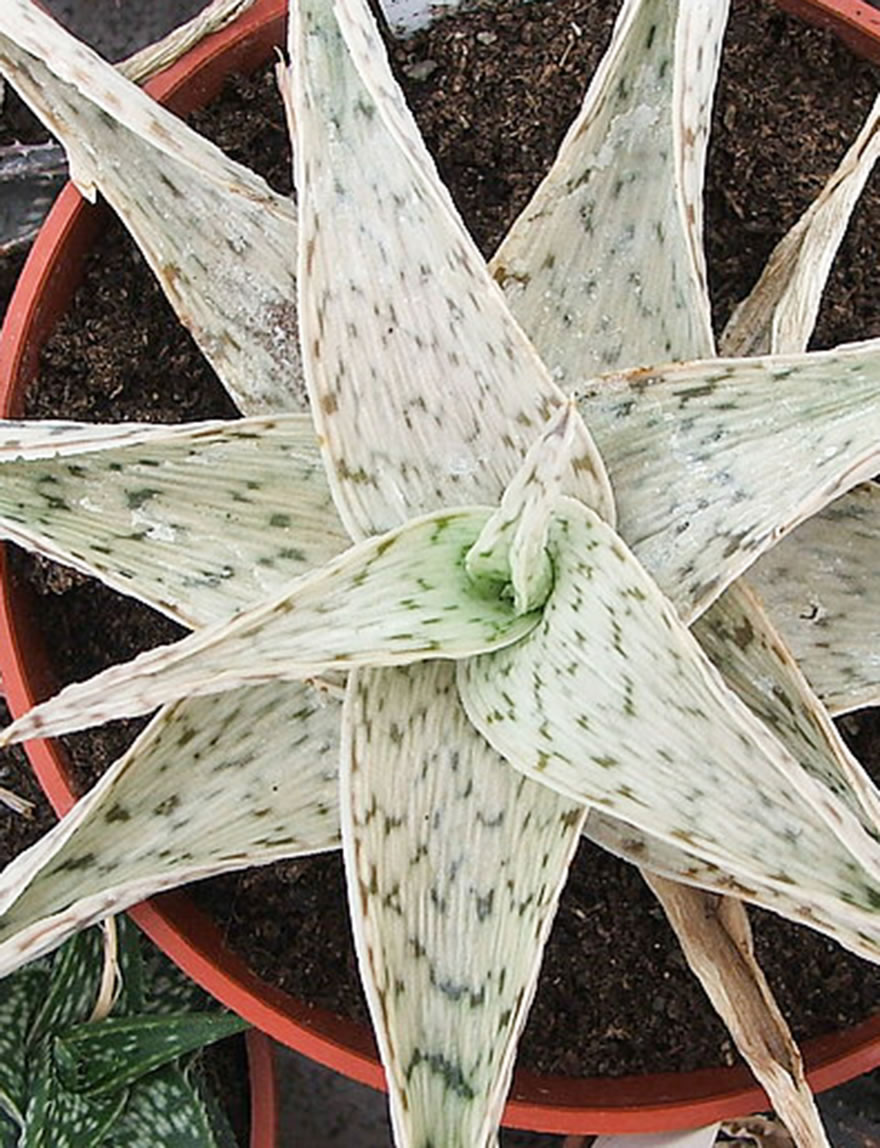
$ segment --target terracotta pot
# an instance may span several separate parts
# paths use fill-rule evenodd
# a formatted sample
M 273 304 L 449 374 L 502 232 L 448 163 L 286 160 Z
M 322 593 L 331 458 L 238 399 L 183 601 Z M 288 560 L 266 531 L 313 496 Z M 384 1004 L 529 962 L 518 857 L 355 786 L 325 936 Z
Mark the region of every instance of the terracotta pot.
M 264 1033 L 252 1028 L 245 1035 L 248 1062 L 250 1109 L 250 1127 L 249 1148 L 276 1148 L 278 1141 L 278 1091 L 274 1049 L 271 1041 Z
M 209 992 L 266 1033 L 311 1058 L 374 1088 L 385 1086 L 371 1031 L 319 1008 L 312 1007 L 262 982 L 225 946 L 217 929 L 182 892 L 158 896 L 132 910 L 132 915 L 158 945 Z M 766 1099 L 745 1067 L 615 1079 L 573 1079 L 516 1073 L 504 1123 L 517 1127 L 561 1133 L 658 1131 L 697 1126 L 766 1108 Z M 85 203 L 69 184 L 57 201 L 32 250 L 7 313 L 0 340 L 0 413 L 8 417 L 18 414 L 24 389 L 35 374 L 39 349 L 67 304 L 81 273 L 83 258 L 105 216 Z M 209 39 L 150 84 L 149 91 L 178 112 L 186 112 L 215 96 L 227 71 L 250 71 L 268 58 L 283 38 L 285 0 L 258 0 L 252 9 L 233 25 Z M 0 670 L 10 708 L 16 716 L 56 688 L 45 650 L 36 639 L 32 622 L 34 607 L 21 587 L 13 587 L 0 567 Z M 807 1043 L 803 1049 L 814 1089 L 822 1090 L 880 1065 L 880 1015 L 854 1028 Z M 52 804 L 63 814 L 73 803 L 63 751 L 44 740 L 27 744 L 28 755 Z M 814 9 L 861 9 L 867 18 L 859 34 L 880 47 L 877 16 L 862 5 L 818 0 Z M 265 1138 L 251 1144 L 270 1145 Z M 840 28 L 849 35 L 850 23 Z
M 880 10 L 865 0 L 776 0 L 778 6 L 809 23 L 828 29 L 851 47 L 853 51 L 880 65 Z

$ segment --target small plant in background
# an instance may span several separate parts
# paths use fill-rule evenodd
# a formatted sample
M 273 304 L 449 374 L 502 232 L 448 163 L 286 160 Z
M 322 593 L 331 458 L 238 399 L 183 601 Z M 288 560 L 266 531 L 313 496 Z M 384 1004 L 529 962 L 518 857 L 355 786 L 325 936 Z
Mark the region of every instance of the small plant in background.
M 493 1145 L 543 947 L 581 833 L 639 865 L 738 1045 L 801 1145 L 825 1143 L 796 1049 L 753 955 L 743 901 L 759 904 L 825 932 L 869 961 L 879 958 L 880 861 L 877 790 L 838 737 L 811 679 L 838 713 L 878 698 L 876 660 L 863 658 L 840 587 L 817 560 L 833 528 L 846 539 L 850 593 L 876 603 L 876 579 L 859 558 L 880 524 L 874 474 L 880 457 L 880 346 L 875 342 L 804 354 L 829 263 L 878 148 L 877 109 L 821 197 L 775 253 L 764 279 L 714 346 L 701 245 L 703 161 L 727 5 L 696 0 L 625 0 L 606 56 L 549 174 L 487 268 L 459 220 L 392 77 L 363 0 L 295 0 L 290 11 L 290 68 L 278 70 L 295 148 L 297 207 L 167 114 L 27 3 L 15 0 L 0 12 L 0 67 L 65 145 L 78 186 L 104 195 L 129 226 L 167 293 L 246 416 L 239 422 L 170 427 L 8 423 L 0 452 L 3 535 L 100 577 L 193 628 L 192 636 L 69 688 L 12 724 L 6 742 L 163 708 L 134 745 L 55 830 L 6 870 L 0 883 L 0 966 L 11 970 L 107 911 L 192 878 L 343 845 L 359 962 L 387 1075 L 397 1144 Z M 795 661 L 770 612 L 741 576 L 770 552 L 811 573 L 831 624 Z
M 234 1015 L 210 1009 L 210 1000 L 169 961 L 154 949 L 124 917 L 105 924 L 103 946 L 100 930 L 91 929 L 70 939 L 51 956 L 38 959 L 0 982 L 0 1144 L 5 1148 L 50 1144 L 59 1148 L 135 1148 L 233 1148 L 237 1142 L 222 1110 L 201 1081 L 197 1059 L 192 1054 L 218 1040 L 242 1031 L 247 1025 Z

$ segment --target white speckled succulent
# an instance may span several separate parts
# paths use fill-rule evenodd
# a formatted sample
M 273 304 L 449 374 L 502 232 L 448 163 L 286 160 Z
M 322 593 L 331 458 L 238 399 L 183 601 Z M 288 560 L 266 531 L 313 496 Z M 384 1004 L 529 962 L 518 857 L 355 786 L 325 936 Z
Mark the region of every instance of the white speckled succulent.
M 0 11 L 0 67 L 64 142 L 80 187 L 100 190 L 128 224 L 171 299 L 246 416 L 241 422 L 172 427 L 7 424 L 0 449 L 3 535 L 96 575 L 194 628 L 191 637 L 67 689 L 10 726 L 5 742 L 162 708 L 132 748 L 56 828 L 0 878 L 0 966 L 12 969 L 108 911 L 194 877 L 343 845 L 357 950 L 388 1082 L 397 1145 L 494 1145 L 519 1036 L 568 864 L 582 832 L 642 867 L 720 1013 L 801 1144 L 825 1143 L 794 1045 L 751 953 L 743 899 L 808 923 L 873 962 L 880 951 L 880 796 L 838 737 L 812 684 L 837 712 L 878 701 L 880 678 L 864 624 L 853 627 L 849 595 L 857 588 L 876 640 L 879 497 L 867 480 L 880 468 L 880 343 L 804 354 L 827 268 L 879 146 L 878 109 L 815 207 L 781 244 L 757 290 L 721 337 L 722 355 L 759 351 L 765 358 L 715 358 L 701 242 L 703 162 L 726 7 L 724 0 L 625 0 L 609 48 L 551 171 L 487 268 L 441 184 L 393 78 L 364 0 L 297 0 L 291 5 L 290 68 L 278 72 L 295 141 L 296 208 L 161 110 L 24 0 L 9 0 Z M 823 602 L 823 643 L 793 613 L 778 580 L 789 569 Z M 749 567 L 770 608 L 740 579 Z M 846 552 L 845 584 L 827 558 Z

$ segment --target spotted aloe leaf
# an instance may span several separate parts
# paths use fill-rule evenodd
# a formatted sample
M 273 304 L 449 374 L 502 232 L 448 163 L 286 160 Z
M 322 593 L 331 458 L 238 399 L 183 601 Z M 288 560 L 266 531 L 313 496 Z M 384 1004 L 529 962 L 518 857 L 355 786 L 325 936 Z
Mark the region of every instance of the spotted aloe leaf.
M 838 914 L 815 902 L 807 904 L 794 885 L 767 883 L 756 877 L 745 879 L 732 875 L 729 869 L 690 852 L 684 844 L 674 845 L 652 833 L 604 812 L 597 806 L 590 810 L 584 828 L 584 835 L 602 848 L 639 867 L 644 876 L 655 874 L 675 882 L 760 905 L 794 921 L 832 936 L 842 945 L 866 960 L 876 962 L 878 958 L 876 936 L 866 932 L 860 919 L 845 920 Z
M 687 621 L 692 621 L 747 567 L 797 525 L 880 468 L 880 344 L 877 340 L 820 353 L 744 360 L 710 360 L 651 370 L 632 370 L 584 385 L 578 405 L 603 454 L 616 492 L 620 533 Z
M 795 659 L 780 638 L 761 605 L 747 586 L 740 582 L 733 585 L 697 622 L 693 631 L 702 648 L 721 671 L 728 686 L 766 723 L 810 775 L 848 806 L 869 832 L 876 832 L 880 822 L 880 794 L 859 762 L 853 757 L 805 679 Z
M 71 36 L 29 0 L 9 0 L 0 7 L 0 69 L 67 150 L 72 178 L 89 199 L 99 190 L 129 228 L 182 322 L 187 326 L 240 408 L 247 413 L 303 407 L 303 390 L 298 371 L 297 326 L 294 305 L 296 224 L 293 204 L 166 111 L 91 50 Z
M 416 518 L 394 531 L 364 540 L 320 569 L 297 580 L 281 595 L 262 602 L 231 619 L 202 629 L 174 645 L 156 648 L 83 682 L 69 686 L 16 721 L 2 734 L 5 743 L 34 736 L 52 736 L 122 716 L 134 716 L 179 698 L 234 689 L 239 686 L 277 680 L 304 680 L 327 669 L 347 669 L 359 665 L 400 665 L 436 657 L 463 657 L 514 642 L 537 624 L 537 614 L 518 615 L 510 603 L 496 594 L 487 595 L 467 577 L 464 559 L 490 514 L 487 510 L 462 508 Z
M 181 702 L 161 712 L 128 751 L 46 836 L 17 858 L 0 874 L 0 975 L 49 950 L 86 925 L 161 890 L 226 871 L 339 846 L 337 788 L 340 706 L 336 699 L 295 683 L 273 683 Z
M 200 625 L 227 617 L 251 602 L 277 592 L 291 580 L 343 550 L 349 541 L 336 517 L 311 424 L 297 415 L 170 427 L 141 426 L 93 427 L 86 424 L 0 423 L 0 536 L 98 577 L 119 591 L 137 597 L 187 625 Z
M 68 1028 L 55 1039 L 53 1052 L 60 1081 L 66 1089 L 85 1097 L 99 1098 L 112 1096 L 152 1071 L 211 1043 L 242 1031 L 247 1023 L 231 1013 L 205 1012 L 160 1016 L 110 1016 L 101 1020 Z
M 754 355 L 768 353 L 791 353 L 805 349 L 816 320 L 826 279 L 856 203 L 880 153 L 880 100 L 878 96 L 856 139 L 816 199 L 775 248 L 756 286 L 734 312 L 721 337 L 722 353 L 726 355 Z
M 663 111 L 671 117 L 671 131 L 665 135 L 647 112 L 632 78 L 644 78 L 654 51 L 666 68 L 665 44 L 653 23 L 648 38 L 643 35 L 653 6 L 623 7 L 610 50 L 547 178 L 506 239 L 493 264 L 512 307 L 557 378 L 577 377 L 585 367 L 609 370 L 640 362 L 686 359 L 713 354 L 700 235 L 703 167 L 711 95 L 720 38 L 699 24 L 721 15 L 715 5 L 682 5 L 674 40 L 681 47 Z M 745 1057 L 765 1085 L 776 1108 L 791 1115 L 791 1128 L 821 1130 L 803 1074 L 791 1074 L 793 1041 L 764 982 L 764 992 L 753 994 L 748 1026 L 728 1006 L 740 991 L 743 970 L 738 948 L 725 947 L 705 925 L 699 893 L 684 885 L 667 883 L 675 905 L 694 908 L 678 922 L 686 955 Z M 785 705 L 827 724 L 816 699 L 791 690 L 791 682 L 769 679 L 766 661 L 759 667 L 745 667 L 743 697 L 747 704 L 755 673 L 766 686 L 760 697 L 774 724 L 789 718 Z M 668 188 L 666 219 L 656 219 L 653 234 L 646 234 L 650 213 L 628 201 L 617 166 L 600 164 L 612 152 L 626 163 L 637 153 L 652 158 L 635 167 L 633 183 L 642 188 L 647 181 Z M 594 810 L 587 824 L 596 825 L 638 847 L 623 854 L 636 863 L 655 860 L 659 843 L 645 836 L 634 842 L 632 828 Z M 664 263 L 673 267 L 676 290 L 657 291 L 656 245 L 666 247 Z M 674 858 L 674 877 L 692 879 L 693 859 L 669 846 L 659 846 Z M 596 267 L 591 247 L 598 233 L 610 239 L 609 257 Z M 641 33 L 644 55 L 641 71 L 619 46 L 638 42 Z M 722 640 L 708 650 L 723 671 L 729 653 Z M 593 189 L 612 186 L 601 213 L 594 212 Z M 737 902 L 725 897 L 720 904 L 723 914 L 743 913 Z M 692 307 L 683 309 L 681 283 L 690 287 Z M 738 606 L 748 622 L 748 597 L 741 594 Z M 667 40 L 671 35 L 672 4 L 665 11 Z M 628 324 L 614 321 L 628 310 L 638 312 Z M 665 197 L 656 191 L 649 202 L 654 211 Z M 741 678 L 727 674 L 728 684 L 736 690 Z M 652 306 L 643 306 L 652 288 L 656 296 Z M 656 881 L 646 874 L 654 891 L 663 900 Z M 607 111 L 610 103 L 617 104 L 617 116 Z
M 721 898 L 652 876 L 648 882 L 659 899 L 689 961 L 761 1085 L 773 1101 L 774 1110 L 785 1123 L 796 1145 L 829 1148 L 829 1143 L 807 1081 L 801 1057 L 754 954 L 751 931 L 744 906 L 732 897 Z
M 391 1112 L 398 1144 L 492 1145 L 511 1077 L 516 1041 L 534 988 L 540 957 L 585 812 L 582 807 L 515 773 L 473 732 L 457 700 L 453 667 L 435 662 L 421 668 L 356 672 L 349 686 L 343 777 L 343 834 L 351 903 L 363 909 L 353 918 L 360 960 L 370 973 L 367 990 L 391 1087 Z
M 703 162 L 718 58 L 726 20 L 727 4 L 706 4 L 698 0 L 626 0 L 620 11 L 611 42 L 550 172 L 493 258 L 492 269 L 512 308 L 557 379 L 573 383 L 620 366 L 708 356 L 714 351 L 701 245 Z
M 59 1074 L 50 1043 L 43 1043 L 34 1051 L 31 1088 L 24 1129 L 17 1148 L 76 1148 L 92 1148 L 103 1143 L 104 1138 L 119 1116 L 126 1102 L 126 1092 L 95 1098 L 82 1096 L 65 1088 Z
M 546 429 L 527 453 L 521 467 L 505 491 L 498 509 L 489 519 L 465 558 L 466 568 L 472 580 L 512 595 L 516 612 L 524 613 L 542 606 L 554 581 L 552 567 L 546 551 L 548 532 L 556 500 L 559 496 L 576 450 L 577 439 L 583 434 L 583 425 L 573 403 L 568 402 L 549 420 Z
M 806 677 L 832 713 L 838 713 L 880 703 L 880 668 L 878 657 L 880 605 L 877 572 L 880 567 L 880 486 L 863 483 L 807 521 L 758 561 L 748 576 L 781 629 Z
M 300 224 L 300 312 L 306 377 L 334 497 L 345 526 L 354 537 L 391 528 L 404 519 L 444 504 L 496 503 L 529 446 L 563 396 L 514 319 L 443 188 L 391 74 L 376 28 L 361 0 L 331 5 L 321 0 L 305 0 L 291 11 L 290 51 L 294 64 L 288 98 L 294 109 Z M 588 438 L 572 490 L 610 518 L 614 502 L 599 456 Z
M 38 968 L 22 969 L 19 976 L 0 981 L 0 1115 L 6 1117 L 6 1122 L 0 1122 L 0 1145 L 17 1145 L 27 1103 L 28 1080 L 27 1065 L 21 1053 L 31 1026 L 38 992 L 42 990 L 45 980 L 45 974 Z
M 54 1034 L 68 1027 L 86 1021 L 91 1014 L 99 991 L 102 961 L 102 944 L 99 931 L 91 930 L 75 938 L 70 945 L 53 959 L 44 993 L 32 1021 L 29 1033 L 30 1040 L 37 1040 Z
M 221 1112 L 197 1090 L 189 1074 L 176 1065 L 169 1065 L 150 1074 L 147 1087 L 133 1087 L 125 1107 L 104 1141 L 106 1148 L 154 1148 L 161 1144 L 173 1144 L 175 1148 L 236 1148 L 238 1143 Z
M 509 315 L 440 185 L 393 81 L 363 4 L 338 4 L 342 40 L 326 6 L 300 4 L 292 28 L 292 56 L 303 62 L 290 94 L 296 128 L 301 210 L 301 282 L 305 362 L 320 432 L 329 444 L 331 481 L 343 518 L 355 537 L 422 510 L 474 498 L 496 504 L 546 420 L 564 401 Z M 395 1126 L 400 1144 L 419 1143 L 428 1135 L 449 1144 L 491 1143 L 509 1075 L 513 1044 L 534 990 L 544 936 L 575 838 L 571 828 L 546 855 L 532 928 L 511 942 L 506 986 L 500 985 L 499 956 L 473 906 L 451 918 L 430 894 L 428 870 L 452 875 L 462 862 L 460 839 L 486 840 L 512 888 L 534 889 L 531 866 L 504 826 L 492 834 L 485 824 L 487 786 L 500 785 L 497 758 L 467 722 L 451 689 L 436 689 L 451 671 L 430 663 L 399 673 L 372 670 L 352 679 L 343 724 L 344 743 L 362 748 L 377 731 L 363 760 L 344 752 L 341 769 L 351 916 L 361 955 L 361 970 L 388 1078 Z M 403 776 L 421 778 L 412 799 L 432 803 L 431 818 L 456 827 L 458 835 L 432 831 L 427 842 L 422 816 L 397 817 L 402 787 L 391 792 L 382 738 Z M 574 490 L 612 513 L 601 465 L 589 440 L 574 456 Z M 512 939 L 519 908 L 499 890 L 491 905 L 498 935 Z M 373 871 L 387 887 L 409 890 L 403 916 L 377 896 L 361 897 L 361 880 L 370 891 Z M 415 992 L 397 1006 L 398 984 L 429 980 L 431 968 L 446 980 L 421 1001 Z M 486 986 L 486 1009 L 469 1006 L 468 986 Z M 415 912 L 422 954 L 415 958 L 406 936 Z M 418 728 L 425 734 L 422 745 L 408 738 L 398 745 L 395 731 Z M 437 768 L 447 758 L 475 778 L 471 788 L 454 771 Z M 542 807 L 569 812 L 573 803 L 544 794 Z M 362 391 L 349 384 L 360 360 L 365 363 Z M 416 873 L 407 865 L 427 844 L 428 854 Z M 526 553 L 533 533 L 529 531 L 511 547 Z M 520 587 L 531 597 L 530 570 L 521 570 Z M 330 215 L 346 226 L 318 227 Z M 375 831 L 383 822 L 394 826 L 389 836 Z M 370 686 L 360 697 L 355 692 L 364 679 Z M 318 117 L 332 124 L 327 139 Z M 358 449 L 356 475 L 349 449 Z
M 851 929 L 861 929 L 878 959 L 878 845 L 849 809 L 805 772 L 769 732 L 724 685 L 666 599 L 615 535 L 585 508 L 571 501 L 561 504 L 550 550 L 557 576 L 539 627 L 509 650 L 461 661 L 458 667 L 459 689 L 470 718 L 491 744 L 518 769 L 570 797 L 595 807 L 720 867 L 746 883 L 752 879 L 780 888 Z

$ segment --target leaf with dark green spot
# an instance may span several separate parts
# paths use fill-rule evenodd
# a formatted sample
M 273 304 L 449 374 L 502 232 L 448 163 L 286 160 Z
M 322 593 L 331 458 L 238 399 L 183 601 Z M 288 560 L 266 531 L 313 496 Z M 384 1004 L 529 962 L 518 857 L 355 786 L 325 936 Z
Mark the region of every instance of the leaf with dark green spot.
M 311 422 L 300 415 L 164 427 L 129 425 L 97 426 L 77 424 L 0 422 L 0 537 L 95 576 L 117 590 L 140 599 L 190 627 L 214 622 L 273 592 L 342 551 L 349 542 L 333 505 Z
M 447 504 L 496 503 L 546 419 L 566 400 L 510 312 L 502 294 L 452 204 L 393 77 L 374 21 L 363 0 L 302 0 L 291 8 L 289 50 L 293 65 L 287 96 L 295 125 L 295 160 L 300 223 L 299 287 L 304 363 L 313 412 L 340 517 L 353 537 L 388 530 L 407 518 Z M 597 450 L 586 434 L 568 493 L 576 494 L 612 518 L 613 497 Z
M 514 642 L 538 622 L 536 614 L 518 616 L 510 602 L 478 591 L 467 576 L 464 559 L 491 513 L 481 508 L 461 508 L 413 519 L 394 531 L 364 540 L 314 573 L 295 581 L 288 591 L 241 613 L 228 622 L 206 627 L 178 643 L 147 652 L 129 663 L 111 668 L 86 682 L 71 685 L 9 726 L 0 739 L 4 744 L 37 735 L 50 736 L 122 716 L 133 716 L 181 697 L 220 692 L 265 681 L 307 679 L 327 669 L 347 669 L 359 665 L 400 665 L 435 657 L 459 658 Z
M 298 332 L 294 305 L 296 222 L 293 204 L 155 102 L 28 0 L 5 0 L 0 7 L 0 69 L 67 150 L 73 182 L 93 201 L 98 189 L 129 228 L 175 310 L 242 410 L 247 413 L 304 407 L 304 394 L 299 372 Z
M 580 409 L 600 448 L 616 492 L 619 532 L 687 621 L 693 621 L 728 585 L 783 536 L 880 467 L 880 339 L 824 352 L 746 360 L 721 359 L 625 372 L 586 384 L 578 398 Z
M 0 873 L 0 975 L 54 947 L 83 926 L 167 888 L 214 874 L 336 847 L 340 841 L 337 786 L 340 703 L 311 686 L 281 682 L 185 701 L 161 711 L 127 752 L 48 834 Z
M 595 73 L 580 112 L 570 126 L 552 168 L 503 241 L 490 266 L 514 312 L 556 378 L 574 386 L 585 376 L 632 365 L 690 359 L 712 354 L 714 348 L 701 244 L 703 167 L 717 65 L 726 19 L 726 4 L 692 0 L 628 0 L 620 8 L 610 45 Z M 702 67 L 692 67 L 698 52 Z
M 358 671 L 351 679 L 345 708 L 341 791 L 343 835 L 353 929 L 373 1023 L 389 1078 L 392 1119 L 398 1144 L 493 1146 L 513 1067 L 516 1042 L 534 992 L 543 951 L 585 813 L 582 807 L 517 774 L 474 732 L 457 700 L 453 667 L 436 662 L 401 670 Z
M 784 634 L 805 676 L 833 715 L 880 703 L 880 577 L 880 487 L 872 483 L 855 488 L 804 523 L 765 555 L 749 570 L 749 581 L 761 595 L 772 618 Z
M 743 885 L 764 884 L 779 888 L 811 914 L 813 924 L 850 944 L 853 932 L 864 932 L 859 951 L 880 955 L 880 928 L 876 908 L 880 893 L 880 847 L 850 808 L 809 774 L 726 687 L 666 599 L 613 532 L 580 504 L 567 500 L 560 504 L 550 549 L 557 577 L 539 628 L 508 649 L 458 663 L 459 690 L 471 720 L 494 748 L 525 774 L 718 867 Z

